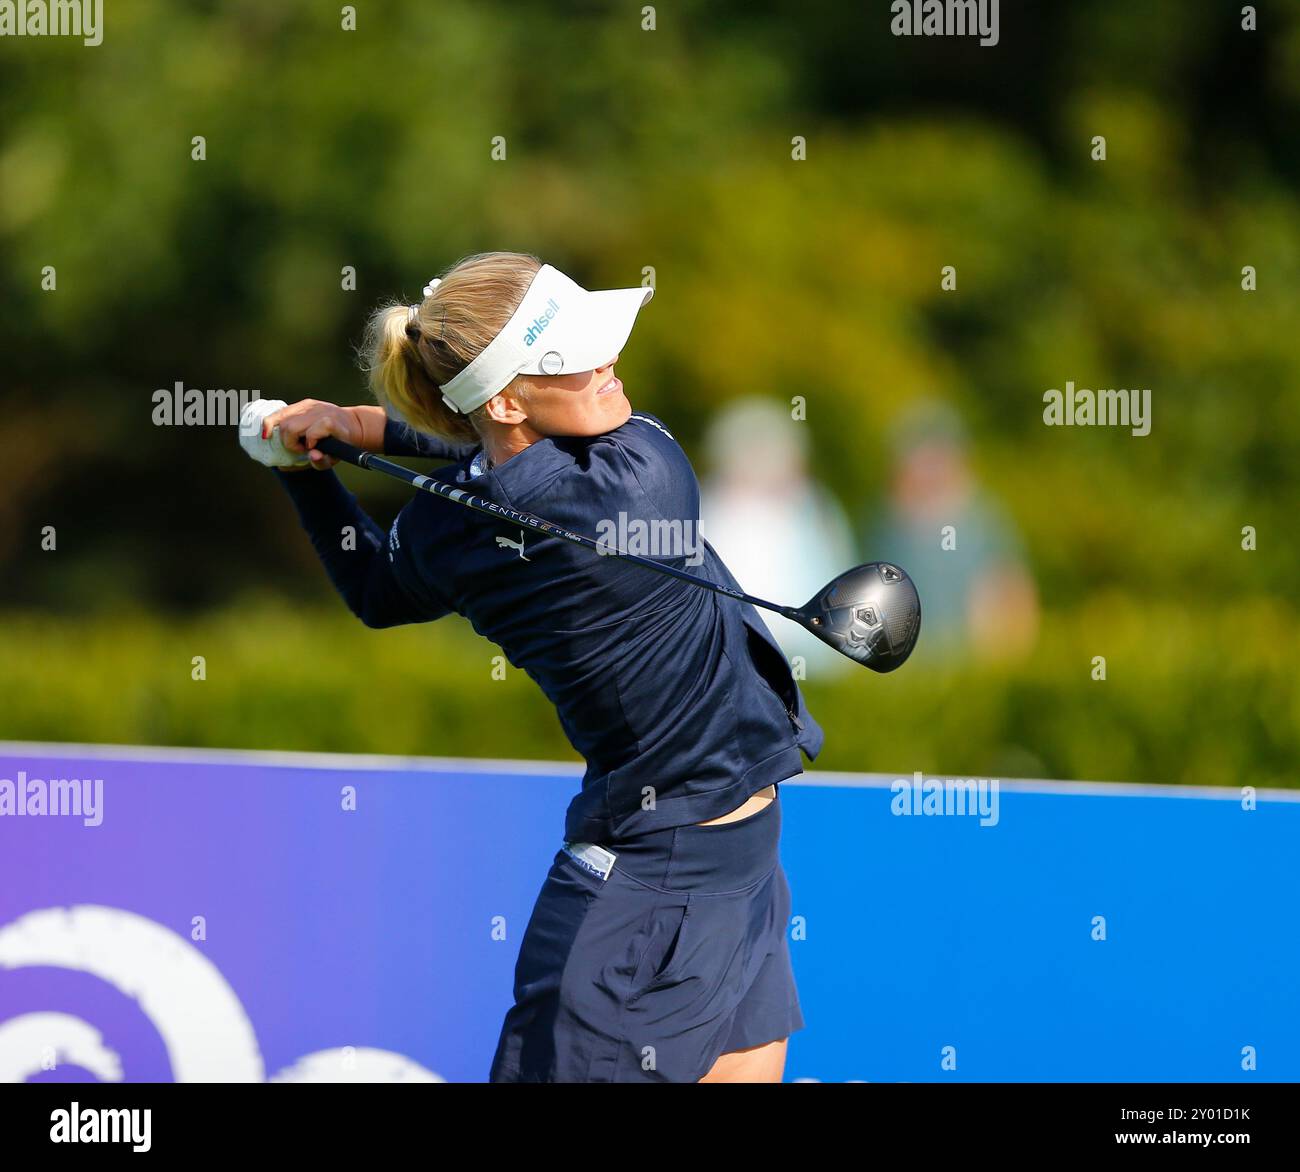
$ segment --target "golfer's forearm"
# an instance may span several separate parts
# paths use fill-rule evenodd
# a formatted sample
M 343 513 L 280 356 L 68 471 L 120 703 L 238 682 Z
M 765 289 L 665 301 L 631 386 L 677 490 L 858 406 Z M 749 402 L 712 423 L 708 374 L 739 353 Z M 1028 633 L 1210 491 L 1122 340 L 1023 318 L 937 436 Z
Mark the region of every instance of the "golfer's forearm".
M 472 453 L 479 445 L 457 443 L 420 432 L 411 427 L 388 416 L 383 407 L 362 405 L 347 408 L 353 415 L 361 431 L 362 439 L 358 446 L 377 454 L 421 457 L 434 459 L 457 460 Z
M 431 616 L 422 615 L 394 580 L 385 550 L 385 534 L 332 472 L 308 471 L 276 474 L 290 497 L 302 524 L 331 581 L 351 611 L 369 627 L 385 627 L 422 620 Z
M 384 454 L 385 426 L 389 418 L 383 408 L 376 406 L 359 405 L 345 408 L 353 417 L 360 429 L 361 439 L 355 443 L 364 450 L 378 454 Z

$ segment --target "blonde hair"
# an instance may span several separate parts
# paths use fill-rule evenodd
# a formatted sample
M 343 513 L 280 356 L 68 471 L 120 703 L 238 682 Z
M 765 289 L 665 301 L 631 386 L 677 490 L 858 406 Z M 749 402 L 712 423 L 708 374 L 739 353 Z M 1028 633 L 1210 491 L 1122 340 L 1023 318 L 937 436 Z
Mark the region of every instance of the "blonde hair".
M 475 422 L 483 418 L 486 405 L 465 416 L 444 404 L 440 388 L 469 365 L 499 332 L 522 301 L 542 262 L 532 254 L 498 251 L 465 256 L 442 275 L 440 282 L 411 315 L 409 305 L 391 302 L 371 313 L 362 347 L 362 369 L 366 371 L 371 390 L 380 405 L 389 406 L 418 430 L 457 442 L 475 442 L 480 437 Z

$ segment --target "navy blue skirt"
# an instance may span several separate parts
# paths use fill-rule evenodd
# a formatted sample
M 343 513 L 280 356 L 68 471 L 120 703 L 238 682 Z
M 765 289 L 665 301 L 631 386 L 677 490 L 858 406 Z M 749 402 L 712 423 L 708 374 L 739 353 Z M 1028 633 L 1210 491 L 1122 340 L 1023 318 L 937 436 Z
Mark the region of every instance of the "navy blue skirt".
M 490 1075 L 493 1082 L 698 1082 L 720 1055 L 784 1038 L 804 1026 L 789 956 L 790 891 L 777 854 L 782 820 L 779 798 L 745 819 L 713 826 L 690 825 L 654 832 L 608 845 L 566 844 L 555 856 L 524 935 L 515 971 L 514 1003 L 505 1020 Z

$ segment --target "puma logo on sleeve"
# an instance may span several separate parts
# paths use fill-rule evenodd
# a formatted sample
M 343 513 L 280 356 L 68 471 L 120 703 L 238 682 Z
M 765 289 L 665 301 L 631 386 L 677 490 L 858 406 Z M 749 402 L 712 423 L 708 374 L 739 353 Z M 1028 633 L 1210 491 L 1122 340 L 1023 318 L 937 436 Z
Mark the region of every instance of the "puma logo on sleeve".
M 513 548 L 517 550 L 520 558 L 526 561 L 532 560 L 527 558 L 524 552 L 524 533 L 522 529 L 520 531 L 520 540 L 517 542 L 503 536 L 499 536 L 495 539 L 499 548 Z

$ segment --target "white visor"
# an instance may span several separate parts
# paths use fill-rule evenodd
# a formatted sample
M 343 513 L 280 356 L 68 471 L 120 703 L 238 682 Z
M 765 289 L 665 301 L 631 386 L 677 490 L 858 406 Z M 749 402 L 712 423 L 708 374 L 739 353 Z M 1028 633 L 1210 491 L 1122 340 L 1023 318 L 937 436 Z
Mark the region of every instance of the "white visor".
M 521 303 L 502 330 L 465 369 L 441 387 L 444 402 L 464 415 L 485 403 L 521 373 L 554 376 L 593 370 L 614 359 L 628 339 L 640 307 L 653 297 L 651 286 L 590 292 L 549 264 L 540 267 Z

